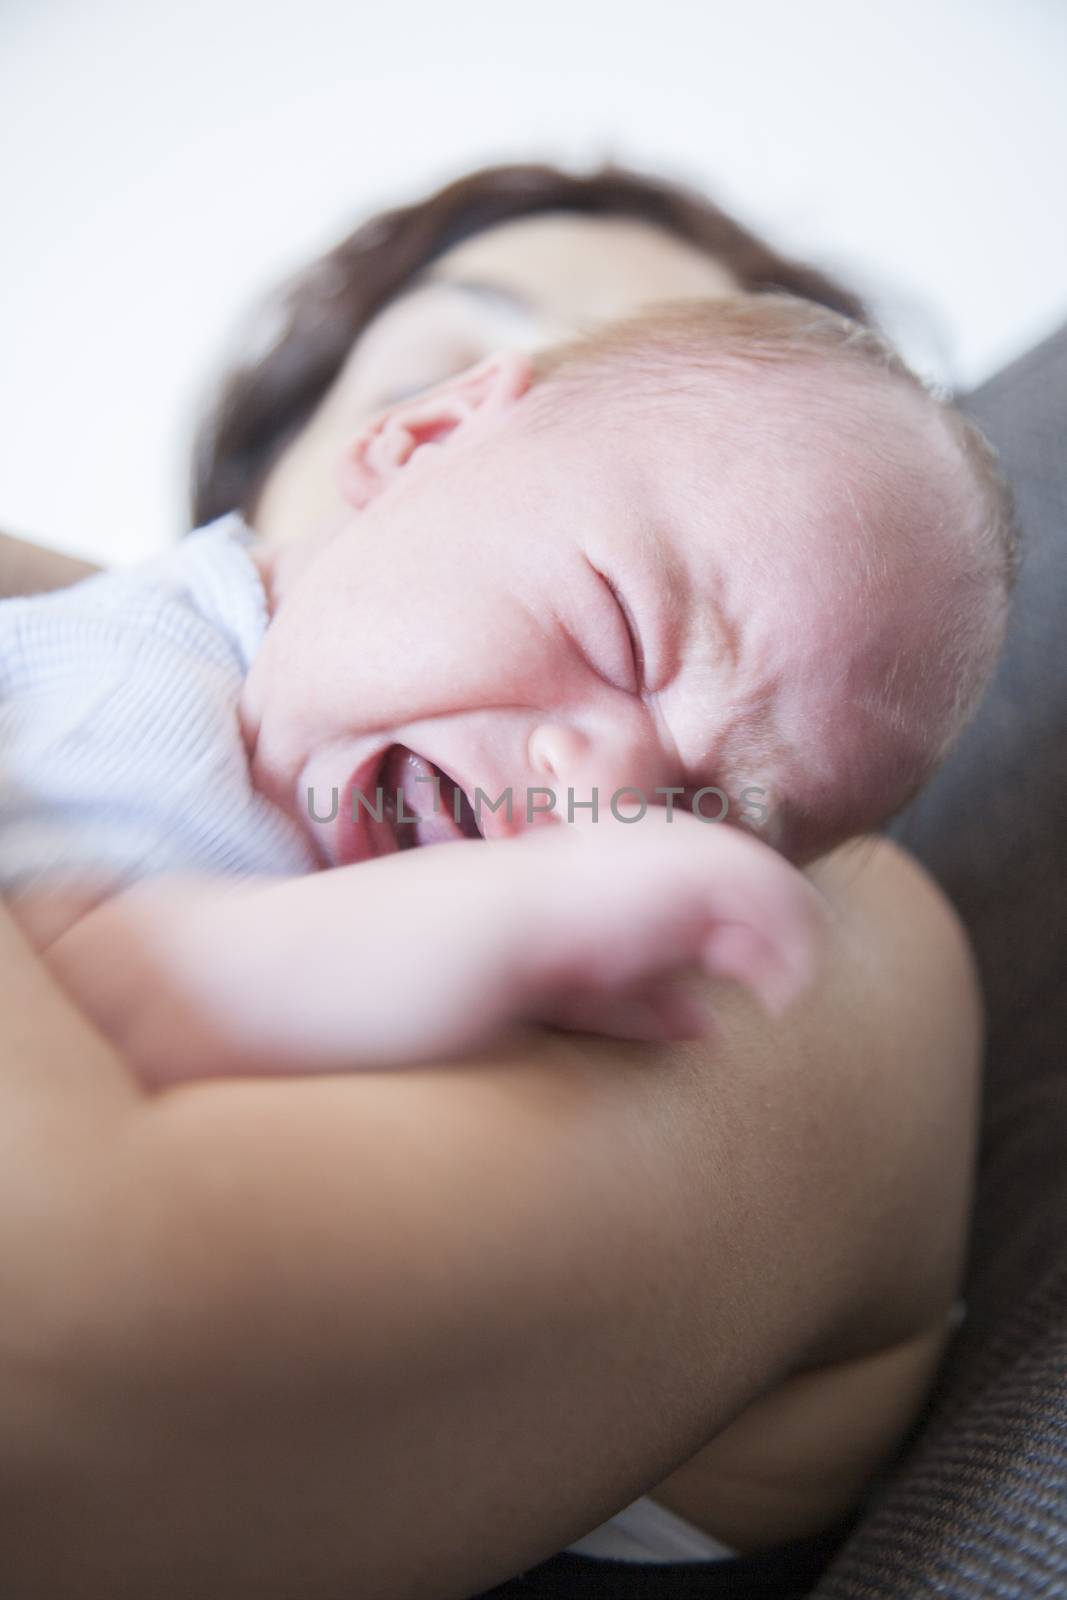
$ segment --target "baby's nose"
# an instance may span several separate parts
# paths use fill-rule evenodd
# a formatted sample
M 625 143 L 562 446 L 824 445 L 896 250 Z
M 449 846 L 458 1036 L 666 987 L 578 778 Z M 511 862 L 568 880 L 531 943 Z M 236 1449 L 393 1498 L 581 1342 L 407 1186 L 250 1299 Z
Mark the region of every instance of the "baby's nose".
M 595 739 L 566 723 L 545 723 L 536 728 L 529 739 L 528 754 L 530 768 L 556 795 L 555 815 L 567 817 L 568 788 L 573 790 L 576 797 L 589 798 L 595 789 L 599 807 L 608 807 L 614 796 L 623 791 L 637 791 L 624 798 L 632 800 L 642 794 L 649 803 L 655 804 L 654 785 L 660 781 L 651 753 L 632 740 Z
M 529 765 L 534 773 L 551 781 L 566 780 L 580 775 L 582 769 L 588 765 L 590 750 L 589 740 L 578 730 L 563 724 L 547 723 L 537 726 L 530 737 L 528 747 Z

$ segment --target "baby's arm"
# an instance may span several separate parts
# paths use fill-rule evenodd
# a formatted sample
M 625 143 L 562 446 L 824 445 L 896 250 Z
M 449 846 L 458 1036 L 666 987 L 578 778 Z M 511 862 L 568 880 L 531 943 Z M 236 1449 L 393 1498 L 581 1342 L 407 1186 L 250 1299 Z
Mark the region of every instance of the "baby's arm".
M 782 1007 L 812 975 L 820 906 L 808 882 L 765 846 L 733 830 L 704 824 L 685 814 L 650 814 L 638 826 L 541 827 L 521 838 L 488 844 L 474 841 L 409 852 L 305 877 L 240 881 L 178 877 L 147 882 L 98 905 L 44 946 L 52 971 L 148 1082 L 162 1084 L 186 1077 L 303 1070 L 327 1071 L 451 1056 L 482 1044 L 512 1022 L 545 1021 L 644 1038 L 680 1037 L 702 1032 L 704 1020 L 678 977 L 688 967 L 742 982 L 772 1010 Z

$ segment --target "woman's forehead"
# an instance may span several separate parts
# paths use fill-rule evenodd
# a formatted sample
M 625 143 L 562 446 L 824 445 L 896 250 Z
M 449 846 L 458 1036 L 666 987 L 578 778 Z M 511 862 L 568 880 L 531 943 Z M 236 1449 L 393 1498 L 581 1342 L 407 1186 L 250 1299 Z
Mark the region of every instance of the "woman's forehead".
M 600 321 L 624 314 L 651 300 L 717 296 L 738 292 L 735 277 L 717 260 L 676 235 L 642 219 L 619 216 L 588 216 L 566 212 L 552 212 L 499 224 L 459 243 L 440 257 L 425 274 L 428 281 L 452 284 L 472 283 L 526 300 L 533 310 L 578 321 Z

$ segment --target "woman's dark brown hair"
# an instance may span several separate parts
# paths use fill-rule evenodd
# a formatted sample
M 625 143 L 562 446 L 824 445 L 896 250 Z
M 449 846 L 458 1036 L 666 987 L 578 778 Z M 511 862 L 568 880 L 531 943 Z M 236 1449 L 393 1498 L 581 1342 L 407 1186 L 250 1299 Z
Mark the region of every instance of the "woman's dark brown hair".
M 251 517 L 262 483 L 274 462 L 307 421 L 338 374 L 354 342 L 372 318 L 426 266 L 458 242 L 497 224 L 538 213 L 566 211 L 582 214 L 635 217 L 664 229 L 722 261 L 747 292 L 785 290 L 863 321 L 867 318 L 861 301 L 820 272 L 777 253 L 693 189 L 612 166 L 580 178 L 539 163 L 486 168 L 456 180 L 424 200 L 374 216 L 282 287 L 277 296 L 279 336 L 266 351 L 226 372 L 195 438 L 191 510 L 196 527 L 236 507 Z

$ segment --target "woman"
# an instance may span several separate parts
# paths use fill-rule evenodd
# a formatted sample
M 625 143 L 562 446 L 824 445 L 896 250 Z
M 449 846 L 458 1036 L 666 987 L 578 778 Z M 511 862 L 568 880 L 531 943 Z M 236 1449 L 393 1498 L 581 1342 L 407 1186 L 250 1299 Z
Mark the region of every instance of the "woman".
M 906 1432 L 943 1343 L 961 1264 L 974 1120 L 979 1011 L 966 946 L 947 907 L 903 856 L 875 847 L 815 869 L 837 913 L 820 989 L 781 1027 L 724 994 L 717 1045 L 654 1049 L 542 1035 L 457 1068 L 326 1081 L 213 1085 L 147 1101 L 5 924 L 2 1123 L 20 1134 L 4 1167 L 5 1340 L 0 1359 L 0 1466 L 20 1515 L 9 1543 L 9 1593 L 301 1595 L 465 1595 L 545 1558 L 673 1471 L 660 1500 L 741 1551 L 782 1550 L 747 1560 L 764 1593 L 796 1591 L 833 1544 L 808 1538 L 842 1519 Z M 238 504 L 259 531 L 285 537 L 330 508 L 329 463 L 353 419 L 506 343 L 534 347 L 647 300 L 783 286 L 855 311 L 854 303 L 817 276 L 778 258 L 697 198 L 620 173 L 582 181 L 526 167 L 474 176 L 427 203 L 369 225 L 295 285 L 278 341 L 229 381 L 198 448 L 197 521 Z M 869 1418 L 846 1469 L 801 1495 L 795 1485 L 836 1426 L 852 1426 L 858 1405 Z M 624 1573 L 572 1556 L 544 1569 L 578 1594 Z M 737 1494 L 728 1469 L 756 1457 L 760 1493 Z M 767 1438 L 792 1470 L 783 1494 L 759 1454 Z M 686 1575 L 667 1567 L 646 1574 L 649 1593 L 668 1594 Z M 764 1203 L 739 1210 L 740 1173 Z M 895 1158 L 871 1173 L 888 1134 Z

